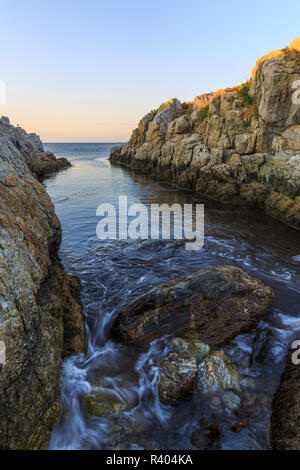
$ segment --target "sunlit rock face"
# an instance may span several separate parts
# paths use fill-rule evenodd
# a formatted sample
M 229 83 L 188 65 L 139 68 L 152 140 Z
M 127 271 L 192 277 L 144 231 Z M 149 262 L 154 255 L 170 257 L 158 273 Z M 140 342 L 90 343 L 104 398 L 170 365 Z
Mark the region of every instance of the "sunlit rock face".
M 259 59 L 257 61 L 255 66 L 252 70 L 252 79 L 254 79 L 257 71 L 259 67 L 264 61 L 272 59 L 277 59 L 282 57 L 283 55 L 284 54 L 282 49 L 277 49 L 266 54 Z
M 289 48 L 289 49 L 298 51 L 299 53 L 300 51 L 300 36 L 296 38 L 290 43 Z
M 44 151 L 39 137 L 34 134 L 28 134 L 22 129 L 13 127 L 7 118 L 1 118 L 0 123 L 0 340 L 4 342 L 6 347 L 6 363 L 0 366 L 0 448 L 5 449 L 38 449 L 46 447 L 51 432 L 60 412 L 59 391 L 59 383 L 62 359 L 66 355 L 77 353 L 82 350 L 84 341 L 84 326 L 81 312 L 80 285 L 75 276 L 65 273 L 58 257 L 58 251 L 61 240 L 61 227 L 50 198 L 39 180 L 47 174 L 69 165 L 65 159 L 56 159 L 54 155 Z
M 194 100 L 193 104 L 195 109 L 201 109 L 206 106 L 210 104 L 213 99 L 215 95 L 216 94 L 212 92 L 210 93 L 206 93 L 198 96 L 194 98 Z
M 260 65 L 261 64 L 265 61 L 272 59 L 277 59 L 283 57 L 287 51 L 287 50 L 300 52 L 300 36 L 296 38 L 290 43 L 290 44 L 287 49 L 281 48 L 283 49 L 278 49 L 270 52 L 266 54 L 259 59 L 257 61 L 255 66 L 252 71 L 252 79 L 254 79 L 257 71 Z
M 300 130 L 300 105 L 297 99 L 297 83 L 300 79 L 300 64 L 299 37 L 288 48 L 273 52 L 258 61 L 252 81 L 232 88 L 198 96 L 194 102 L 180 104 L 175 98 L 163 104 L 157 111 L 153 111 L 143 118 L 127 144 L 111 151 L 111 162 L 121 164 L 132 169 L 150 174 L 159 179 L 171 182 L 182 188 L 194 191 L 204 196 L 221 201 L 248 205 L 261 208 L 268 214 L 295 228 L 300 229 L 300 182 L 299 178 Z

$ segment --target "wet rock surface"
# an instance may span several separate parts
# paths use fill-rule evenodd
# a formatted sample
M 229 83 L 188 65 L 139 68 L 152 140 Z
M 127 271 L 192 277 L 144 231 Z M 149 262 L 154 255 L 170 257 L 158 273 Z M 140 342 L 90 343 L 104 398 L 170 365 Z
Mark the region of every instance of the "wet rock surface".
M 59 385 L 62 359 L 66 355 L 75 354 L 82 351 L 84 343 L 84 326 L 80 296 L 80 283 L 76 277 L 65 272 L 58 256 L 58 252 L 61 240 L 61 228 L 52 203 L 44 187 L 38 180 L 47 174 L 69 165 L 67 161 L 55 158 L 53 154 L 44 152 L 40 139 L 34 134 L 26 134 L 23 129 L 13 127 L 7 118 L 1 118 L 0 123 L 0 338 L 6 345 L 6 363 L 0 366 L 0 448 L 5 449 L 38 449 L 46 447 L 55 422 L 60 414 Z
M 166 404 L 171 404 L 182 398 L 188 398 L 194 391 L 198 370 L 198 364 L 195 357 L 188 356 L 175 352 L 171 352 L 167 357 L 161 360 L 160 365 L 161 369 L 160 373 L 159 394 L 161 401 Z
M 95 392 L 91 394 L 84 397 L 83 402 L 84 410 L 89 414 L 94 416 L 99 417 L 115 414 L 118 414 L 128 409 L 128 404 L 119 400 L 114 396 L 109 396 L 103 393 L 99 392 Z
M 76 175 L 79 183 L 75 194 L 69 171 L 48 180 L 47 185 L 54 200 L 61 201 L 59 212 L 65 231 L 63 253 L 70 270 L 81 276 L 83 288 L 83 298 L 88 319 L 90 346 L 86 354 L 67 359 L 64 364 L 61 399 L 64 407 L 62 417 L 52 435 L 50 447 L 54 449 L 72 448 L 77 449 L 191 449 L 190 436 L 197 430 L 202 433 L 213 424 L 220 430 L 219 438 L 207 443 L 209 449 L 270 449 L 269 430 L 271 402 L 279 382 L 287 343 L 299 324 L 295 305 L 299 305 L 298 260 L 299 250 L 298 233 L 267 217 L 258 217 L 254 210 L 242 209 L 211 202 L 206 206 L 206 242 L 203 249 L 191 252 L 185 249 L 184 241 L 131 240 L 104 242 L 94 241 L 89 250 L 85 250 L 87 238 L 94 236 L 95 226 L 92 222 L 87 230 L 67 230 L 70 220 L 76 217 L 81 225 L 86 220 L 87 208 L 96 207 L 100 200 L 109 198 L 111 202 L 118 204 L 118 194 L 114 189 L 121 187 L 136 201 L 149 204 L 159 201 L 172 205 L 175 201 L 182 204 L 191 202 L 191 195 L 154 181 L 150 178 L 101 164 L 96 172 L 95 149 L 91 148 L 91 158 L 88 173 L 84 164 Z M 116 308 L 127 305 L 134 299 L 157 286 L 215 264 L 221 265 L 234 263 L 274 289 L 276 297 L 270 309 L 255 329 L 238 336 L 221 347 L 233 365 L 237 366 L 241 377 L 242 393 L 227 390 L 202 394 L 196 390 L 188 399 L 179 398 L 173 406 L 166 406 L 158 400 L 158 385 L 161 359 L 167 355 L 173 337 L 156 340 L 149 345 L 136 345 L 110 341 L 110 325 Z M 128 411 L 96 418 L 83 412 L 76 399 L 84 393 L 90 393 L 90 387 L 106 388 L 127 398 L 128 392 L 138 395 L 138 404 Z M 85 200 L 79 215 L 75 204 L 79 195 Z M 60 146 L 49 147 L 55 154 L 60 152 Z M 268 344 L 265 349 L 265 332 L 269 332 Z M 207 421 L 203 425 L 198 422 L 203 418 Z M 221 349 L 216 345 L 210 352 Z
M 151 290 L 133 301 L 119 313 L 112 327 L 112 335 L 117 339 L 138 344 L 149 342 L 156 338 L 167 334 L 178 335 L 191 335 L 211 346 L 219 345 L 227 342 L 242 332 L 254 328 L 273 302 L 273 294 L 271 289 L 238 268 L 227 266 L 213 266 L 202 270 L 194 274 L 177 279 Z
M 159 397 L 162 403 L 167 404 L 171 404 L 176 403 L 181 398 L 186 399 L 191 397 L 195 390 L 198 373 L 199 363 L 210 351 L 210 346 L 194 338 L 181 338 L 179 337 L 172 340 L 172 346 L 173 350 L 164 358 L 160 362 L 160 370 Z
M 231 408 L 237 408 L 240 404 L 240 399 L 238 395 L 241 391 L 240 376 L 238 371 L 223 351 L 214 351 L 210 354 L 210 347 L 206 344 L 192 338 L 176 338 L 171 342 L 175 349 L 160 361 L 160 372 L 159 395 L 161 402 L 165 404 L 174 404 L 180 399 L 189 399 L 195 391 L 201 392 L 203 395 L 208 394 L 211 396 L 216 393 L 222 396 L 223 401 L 225 400 Z
M 223 352 L 215 351 L 206 357 L 200 364 L 197 381 L 197 388 L 205 393 L 210 392 L 216 392 L 220 390 L 229 390 L 237 392 L 241 392 L 240 378 L 238 370 L 233 366 L 227 356 Z

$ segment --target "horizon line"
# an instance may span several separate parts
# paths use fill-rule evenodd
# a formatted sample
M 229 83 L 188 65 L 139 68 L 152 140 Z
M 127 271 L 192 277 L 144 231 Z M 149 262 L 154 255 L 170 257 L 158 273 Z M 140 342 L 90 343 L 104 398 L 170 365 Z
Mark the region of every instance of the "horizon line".
M 124 144 L 128 141 L 122 141 L 110 142 L 107 141 L 103 142 L 95 142 L 91 141 L 81 142 L 69 142 L 65 141 L 57 142 L 50 142 L 42 141 L 43 144 Z

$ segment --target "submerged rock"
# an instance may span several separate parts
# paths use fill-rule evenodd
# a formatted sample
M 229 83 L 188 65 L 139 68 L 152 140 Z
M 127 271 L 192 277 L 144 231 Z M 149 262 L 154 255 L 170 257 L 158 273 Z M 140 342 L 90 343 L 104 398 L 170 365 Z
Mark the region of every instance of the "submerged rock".
M 109 395 L 99 391 L 96 391 L 91 394 L 84 397 L 83 402 L 84 410 L 89 414 L 97 417 L 101 417 L 113 414 L 118 414 L 131 408 L 128 404 L 119 400 L 113 395 Z
M 112 335 L 117 339 L 138 344 L 150 342 L 154 339 L 168 334 L 179 335 L 190 335 L 212 346 L 220 345 L 232 339 L 240 333 L 255 327 L 271 305 L 273 298 L 272 289 L 261 282 L 253 278 L 239 268 L 228 266 L 213 266 L 175 280 L 153 289 L 133 301 L 119 313 L 112 327 Z
M 220 439 L 222 435 L 222 431 L 220 425 L 214 424 L 207 425 L 193 432 L 190 438 L 192 445 L 197 448 L 203 450 L 210 449 L 217 444 L 218 444 Z

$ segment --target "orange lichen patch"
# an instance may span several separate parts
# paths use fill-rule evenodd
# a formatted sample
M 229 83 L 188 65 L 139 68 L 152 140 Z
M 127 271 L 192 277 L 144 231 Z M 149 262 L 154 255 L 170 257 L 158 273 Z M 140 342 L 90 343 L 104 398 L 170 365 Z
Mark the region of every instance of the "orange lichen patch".
M 227 93 L 238 91 L 242 88 L 243 84 L 223 89 L 218 89 L 215 93 L 215 97 L 221 96 Z
M 201 95 L 195 97 L 194 102 L 193 101 L 194 108 L 199 110 L 210 104 L 210 103 L 213 99 L 215 95 L 214 91 L 209 93 L 205 93 Z
M 219 89 L 215 92 L 204 93 L 204 94 L 195 97 L 193 104 L 194 108 L 199 110 L 205 107 L 211 103 L 214 99 L 220 97 L 220 96 L 230 92 L 239 91 L 242 87 L 242 85 L 232 87 L 223 89 Z
M 159 111 L 162 107 L 162 109 L 166 109 L 171 107 L 172 105 L 176 100 L 176 98 L 172 98 L 168 100 L 162 104 L 159 108 Z
M 296 38 L 290 43 L 289 48 L 291 50 L 295 50 L 299 52 L 300 52 L 300 36 L 299 36 Z
M 257 61 L 255 66 L 252 71 L 252 79 L 254 79 L 258 68 L 261 63 L 267 60 L 272 59 L 276 59 L 281 57 L 284 55 L 284 51 L 283 49 L 279 49 L 271 52 L 270 52 L 259 59 Z
M 253 80 L 255 76 L 258 68 L 261 63 L 267 60 L 272 59 L 277 59 L 283 57 L 287 52 L 292 51 L 300 52 L 300 36 L 293 40 L 287 48 L 279 49 L 272 51 L 258 59 L 255 66 L 252 71 L 252 78 Z

